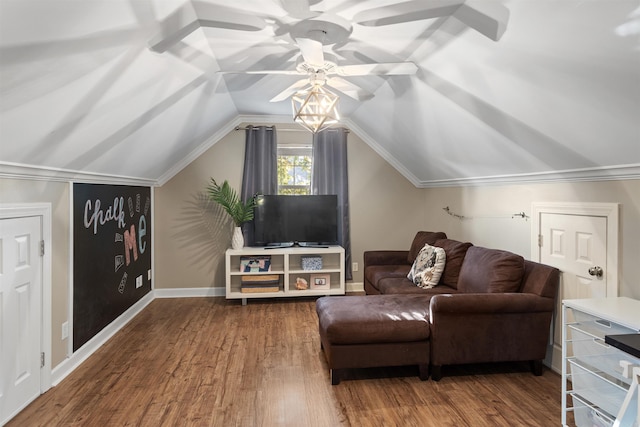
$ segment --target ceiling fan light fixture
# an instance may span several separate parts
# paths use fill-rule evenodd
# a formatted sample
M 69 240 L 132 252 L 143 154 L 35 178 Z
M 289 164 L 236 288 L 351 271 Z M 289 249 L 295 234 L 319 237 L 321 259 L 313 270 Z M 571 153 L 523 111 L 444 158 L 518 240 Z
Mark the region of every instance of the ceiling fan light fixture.
M 339 97 L 319 84 L 315 84 L 309 89 L 298 91 L 291 97 L 293 109 L 293 120 L 298 123 L 313 133 L 316 133 L 329 127 L 339 122 L 340 118 L 337 106 Z

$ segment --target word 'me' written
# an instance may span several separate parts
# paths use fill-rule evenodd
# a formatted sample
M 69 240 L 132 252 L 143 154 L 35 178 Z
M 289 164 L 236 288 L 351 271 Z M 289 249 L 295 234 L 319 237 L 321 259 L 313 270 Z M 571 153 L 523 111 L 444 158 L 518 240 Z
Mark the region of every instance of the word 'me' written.
M 93 227 L 93 235 L 97 234 L 99 227 L 103 226 L 111 221 L 115 221 L 120 229 L 126 228 L 125 214 L 124 209 L 124 197 L 115 197 L 112 205 L 103 210 L 100 199 L 96 199 L 94 203 L 90 200 L 85 203 L 84 214 L 84 226 L 88 229 Z M 138 258 L 138 250 L 143 254 L 146 249 L 147 222 L 144 214 L 141 214 L 138 223 L 137 232 L 134 224 L 131 225 L 129 229 L 124 231 L 122 241 L 124 245 L 125 261 L 125 265 L 129 265 L 131 261 L 131 253 L 133 253 L 133 259 L 135 262 Z

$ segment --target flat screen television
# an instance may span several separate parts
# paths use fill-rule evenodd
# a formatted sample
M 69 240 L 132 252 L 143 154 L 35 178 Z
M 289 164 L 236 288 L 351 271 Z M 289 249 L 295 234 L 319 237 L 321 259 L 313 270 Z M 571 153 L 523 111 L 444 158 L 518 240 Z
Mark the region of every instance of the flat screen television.
M 338 218 L 337 195 L 263 195 L 258 197 L 254 213 L 253 227 L 254 231 L 254 246 L 309 246 L 332 245 L 338 244 Z

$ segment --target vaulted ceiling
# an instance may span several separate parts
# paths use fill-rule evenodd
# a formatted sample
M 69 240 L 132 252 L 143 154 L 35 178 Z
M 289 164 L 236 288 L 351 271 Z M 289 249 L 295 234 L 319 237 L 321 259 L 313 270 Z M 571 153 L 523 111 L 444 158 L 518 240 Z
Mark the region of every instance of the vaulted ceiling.
M 301 61 L 300 38 L 321 41 L 325 57 L 339 67 L 367 64 L 409 62 L 416 64 L 415 73 L 396 75 L 379 74 L 334 76 L 343 123 L 419 187 L 479 182 L 640 177 L 640 2 L 636 0 L 446 0 L 394 2 L 387 0 L 247 0 L 232 3 L 227 0 L 0 0 L 0 176 L 56 176 L 163 183 L 242 122 L 292 123 L 290 101 L 270 102 L 275 96 L 305 77 L 292 72 Z M 246 71 L 279 70 L 280 74 L 228 73 Z M 374 73 L 387 68 L 371 66 Z

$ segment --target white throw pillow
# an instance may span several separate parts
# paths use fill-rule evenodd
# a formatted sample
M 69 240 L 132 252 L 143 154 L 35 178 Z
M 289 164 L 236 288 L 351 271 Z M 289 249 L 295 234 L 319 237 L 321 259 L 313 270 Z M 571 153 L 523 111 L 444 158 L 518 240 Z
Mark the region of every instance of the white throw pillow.
M 446 259 L 446 255 L 443 248 L 432 246 L 427 244 L 421 249 L 412 266 L 407 278 L 420 288 L 432 288 L 437 285 L 444 270 Z

